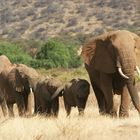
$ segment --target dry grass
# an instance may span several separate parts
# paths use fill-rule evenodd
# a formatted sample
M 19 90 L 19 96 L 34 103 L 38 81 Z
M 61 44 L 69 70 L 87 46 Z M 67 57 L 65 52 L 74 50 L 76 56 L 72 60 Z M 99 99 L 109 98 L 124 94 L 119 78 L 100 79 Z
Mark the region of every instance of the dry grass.
M 28 118 L 22 118 L 17 116 L 17 110 L 15 106 L 15 111 L 16 117 L 14 118 L 3 118 L 1 114 L 0 115 L 1 116 L 0 121 L 0 140 L 55 140 L 53 139 L 62 140 L 113 140 L 127 140 L 131 139 L 132 140 L 136 140 L 140 139 L 140 119 L 136 110 L 133 109 L 133 105 L 131 108 L 130 115 L 130 117 L 126 119 L 118 119 L 120 118 L 115 119 L 108 117 L 104 117 L 99 115 L 96 101 L 92 90 L 91 88 L 91 93 L 88 99 L 84 117 L 79 117 L 78 114 L 77 108 L 73 108 L 70 117 L 66 117 L 66 114 L 64 109 L 64 105 L 62 99 L 60 99 L 60 110 L 59 115 L 57 119 L 53 118 L 46 118 L 42 116 L 35 116 Z M 61 69 L 61 70 L 56 69 L 49 71 L 40 71 L 41 74 L 45 76 L 47 75 L 51 75 L 56 74 L 56 77 L 60 78 L 63 82 L 69 80 L 74 77 L 79 77 L 83 78 L 88 79 L 88 77 L 84 69 L 80 68 L 80 69 L 67 70 L 67 71 Z M 117 99 L 119 99 L 118 96 Z
M 137 140 L 140 138 L 140 119 L 136 110 L 131 110 L 130 113 L 130 117 L 127 119 L 118 119 L 120 118 L 115 119 L 108 117 L 104 117 L 99 115 L 98 113 L 98 109 L 96 105 L 96 100 L 95 102 L 94 97 L 90 96 L 90 97 L 87 104 L 87 108 L 86 108 L 84 117 L 80 117 L 78 116 L 78 112 L 76 108 L 73 109 L 71 114 L 70 117 L 66 117 L 64 106 L 62 100 L 60 103 L 60 110 L 59 115 L 57 119 L 53 118 L 47 118 L 40 116 L 34 116 L 30 118 L 23 118 L 16 116 L 18 117 L 12 118 L 5 118 L 1 117 L 0 122 L 0 140 L 51 140 L 55 139 L 60 140 L 94 140 L 92 139 L 104 140 L 108 139 L 109 140 L 122 140 L 126 139 Z

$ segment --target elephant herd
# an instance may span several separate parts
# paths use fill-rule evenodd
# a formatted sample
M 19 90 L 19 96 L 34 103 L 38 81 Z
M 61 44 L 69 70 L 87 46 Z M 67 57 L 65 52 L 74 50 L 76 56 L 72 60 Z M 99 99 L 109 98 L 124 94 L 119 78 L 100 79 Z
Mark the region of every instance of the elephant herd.
M 35 105 L 34 106 L 34 114 L 38 114 L 36 113 L 42 114 L 48 116 L 53 116 L 57 117 L 58 116 L 59 108 L 59 96 L 63 96 L 64 98 L 64 104 L 66 109 L 67 115 L 69 115 L 71 110 L 71 107 L 77 107 L 79 111 L 79 114 L 83 114 L 86 104 L 87 99 L 90 92 L 90 85 L 88 81 L 83 79 L 77 78 L 78 79 L 73 79 L 65 84 L 64 84 L 59 80 L 55 78 L 52 77 L 48 78 L 40 78 L 40 77 L 36 70 L 27 66 L 23 64 L 12 64 L 9 60 L 5 55 L 1 55 L 0 58 L 0 103 L 4 116 L 8 115 L 7 114 L 7 109 L 8 107 L 9 116 L 14 117 L 13 106 L 16 102 L 17 105 L 19 116 L 25 116 L 31 108 L 31 97 L 30 99 L 31 92 L 33 92 Z
M 139 64 L 138 60 L 140 60 L 140 37 L 134 33 L 124 30 L 117 30 L 108 32 L 93 38 L 86 42 L 82 50 L 81 55 L 85 64 L 85 67 L 87 72 L 98 103 L 99 113 L 102 115 L 106 115 L 117 116 L 117 110 L 113 98 L 115 93 L 116 94 L 120 95 L 121 99 L 120 103 L 119 116 L 122 117 L 129 117 L 129 112 L 130 98 L 131 96 L 132 102 L 139 114 L 140 114 L 140 101 L 138 93 L 136 86 L 136 82 L 135 77 L 137 71 L 139 77 L 140 75 L 140 71 L 137 64 Z M 88 81 L 84 79 L 77 78 L 71 80 L 64 84 L 59 79 L 53 78 L 48 78 L 42 79 L 39 75 L 36 70 L 27 66 L 23 64 L 12 64 L 9 60 L 5 55 L 0 55 L 0 104 L 4 115 L 6 116 L 8 111 L 10 116 L 14 116 L 13 106 L 16 102 L 18 108 L 19 116 L 24 116 L 31 109 L 30 102 L 31 101 L 30 96 L 31 92 L 33 92 L 35 105 L 34 106 L 34 114 L 43 114 L 47 116 L 53 116 L 57 117 L 59 110 L 59 97 L 63 96 L 64 103 L 67 116 L 69 116 L 71 112 L 71 107 L 78 107 L 79 115 L 83 115 L 86 104 L 90 91 L 90 85 Z

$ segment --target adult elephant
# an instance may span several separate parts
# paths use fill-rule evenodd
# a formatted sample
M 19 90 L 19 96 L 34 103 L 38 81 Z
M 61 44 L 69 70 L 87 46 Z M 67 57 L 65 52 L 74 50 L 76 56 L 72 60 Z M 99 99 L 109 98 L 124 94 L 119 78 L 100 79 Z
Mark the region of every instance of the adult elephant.
M 113 104 L 113 92 L 121 95 L 121 103 L 119 112 L 119 116 L 121 117 L 125 117 L 129 115 L 128 111 L 129 105 L 129 93 L 130 95 L 133 103 L 139 114 L 140 114 L 140 102 L 137 90 L 135 86 L 134 73 L 134 72 L 137 68 L 138 72 L 138 66 L 136 66 L 135 51 L 140 49 L 140 37 L 135 34 L 131 32 L 124 30 L 119 30 L 115 31 L 112 31 L 96 37 L 96 38 L 92 39 L 86 43 L 83 49 L 81 54 L 83 58 L 85 63 L 85 67 L 89 75 L 90 80 L 96 96 L 99 108 L 99 112 L 102 114 L 116 114 L 116 111 L 114 111 Z
M 38 78 L 39 77 L 37 72 L 34 69 L 22 64 L 19 64 L 9 72 L 6 78 L 6 82 L 7 82 L 5 89 L 6 95 L 6 100 L 9 111 L 9 115 L 12 116 L 14 116 L 13 107 L 14 103 L 16 103 L 18 108 L 19 116 L 24 116 L 27 111 L 30 111 L 31 114 L 31 98 L 30 100 L 31 94 L 33 88 L 33 91 L 36 85 L 36 82 Z
M 7 110 L 5 97 L 6 95 L 5 90 L 6 82 L 6 78 L 10 70 L 16 66 L 14 65 L 10 62 L 10 61 L 7 56 L 3 55 L 1 55 L 0 58 L 0 103 L 3 113 L 4 116 L 8 115 L 7 114 Z
M 79 115 L 83 115 L 84 114 L 84 110 L 86 106 L 87 99 L 90 92 L 90 85 L 87 80 L 76 78 L 78 79 L 73 79 L 66 84 L 62 86 L 59 88 L 58 89 L 52 97 L 52 99 L 54 98 L 63 92 L 64 103 L 67 114 L 67 116 L 69 116 L 71 112 L 71 107 L 75 107 L 77 106 L 79 113 Z
M 59 96 L 57 96 L 51 100 L 51 98 L 54 94 L 57 89 L 62 85 L 61 81 L 55 78 L 51 77 L 52 78 L 47 78 L 38 82 L 36 86 L 34 94 L 35 100 L 35 110 L 34 108 L 35 114 L 37 113 L 44 114 L 48 116 L 49 116 L 53 115 L 52 116 L 56 117 L 58 116 L 59 108 Z

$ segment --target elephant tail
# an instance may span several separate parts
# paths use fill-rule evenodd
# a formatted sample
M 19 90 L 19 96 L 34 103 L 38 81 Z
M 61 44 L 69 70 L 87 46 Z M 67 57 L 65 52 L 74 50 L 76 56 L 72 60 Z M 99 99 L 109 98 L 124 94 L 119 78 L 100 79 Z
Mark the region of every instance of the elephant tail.
M 58 96 L 62 95 L 63 90 L 64 92 L 64 87 L 66 86 L 63 85 L 58 88 L 57 89 L 53 95 L 52 94 L 51 100 L 52 100 Z

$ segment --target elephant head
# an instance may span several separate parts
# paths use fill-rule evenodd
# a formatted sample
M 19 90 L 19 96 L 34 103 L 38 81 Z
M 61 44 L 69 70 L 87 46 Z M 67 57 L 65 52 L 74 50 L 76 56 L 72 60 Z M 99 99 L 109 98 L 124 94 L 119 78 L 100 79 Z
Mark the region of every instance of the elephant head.
M 4 70 L 6 70 L 10 68 L 11 66 L 12 68 L 12 64 L 13 65 L 7 57 L 8 56 L 2 55 L 0 57 L 0 73 Z
M 11 92 L 13 92 L 13 98 L 17 98 L 15 100 L 20 104 L 18 105 L 23 107 L 20 107 L 22 111 L 25 105 L 25 109 L 26 111 L 28 110 L 31 114 L 31 99 L 28 98 L 32 97 L 28 95 L 31 95 L 32 89 L 33 89 L 35 85 L 33 85 L 37 82 L 37 78 L 39 77 L 37 72 L 34 69 L 22 64 L 18 64 L 17 66 L 10 71 L 7 77 L 9 84 L 9 85 L 11 88 Z M 7 100 L 11 100 L 9 95 L 9 99 Z M 15 94 L 16 92 L 16 96 Z
M 34 84 L 38 81 L 37 80 L 39 77 L 38 73 L 34 69 L 27 66 L 23 64 L 18 64 L 15 68 L 11 70 L 11 71 L 8 75 L 9 81 L 14 85 L 12 86 L 16 88 L 14 89 L 18 92 L 22 92 L 26 86 L 24 85 L 28 85 L 30 88 L 34 88 Z
M 119 72 L 121 76 L 125 79 L 126 79 L 127 86 L 134 105 L 140 114 L 140 103 L 137 91 L 134 85 L 134 73 L 135 69 L 139 70 L 138 69 L 136 62 L 135 50 L 139 50 L 140 48 L 140 37 L 133 33 L 125 30 L 119 30 L 117 31 L 112 31 L 96 37 L 97 38 L 92 39 L 88 42 L 84 46 L 81 54 L 84 60 L 86 68 L 89 74 L 90 79 L 92 79 L 93 68 L 101 72 L 111 74 L 116 73 L 114 72 Z
M 90 85 L 87 80 L 76 78 L 78 79 L 73 79 L 64 85 L 60 86 L 56 91 L 52 97 L 51 99 L 53 99 L 59 95 L 63 95 L 64 99 L 65 109 L 66 107 L 67 115 L 71 114 L 70 113 L 71 107 L 74 106 L 74 107 L 77 106 L 79 111 L 79 115 L 83 115 L 84 113 L 84 111 L 86 104 L 87 99 L 90 92 Z

